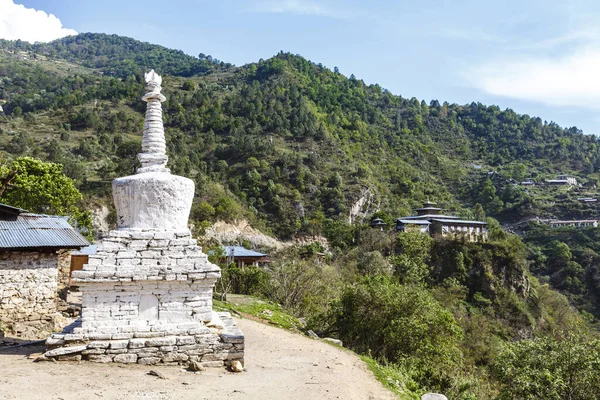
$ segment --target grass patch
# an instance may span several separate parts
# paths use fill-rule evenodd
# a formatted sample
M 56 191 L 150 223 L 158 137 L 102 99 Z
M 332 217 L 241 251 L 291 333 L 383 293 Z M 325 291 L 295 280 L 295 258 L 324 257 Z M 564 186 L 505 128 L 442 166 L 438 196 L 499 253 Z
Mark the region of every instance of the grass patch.
M 381 364 L 371 357 L 364 355 L 359 355 L 361 359 L 373 373 L 379 382 L 383 383 L 383 386 L 390 390 L 402 400 L 419 400 L 420 396 L 417 392 L 419 386 L 406 376 L 399 366 L 391 364 L 385 365 Z
M 218 300 L 213 300 L 213 307 L 219 311 L 225 311 L 236 312 L 244 316 L 250 316 L 264 321 L 269 324 L 285 329 L 296 331 L 302 330 L 303 324 L 297 318 L 287 313 L 280 305 L 248 296 L 234 295 L 228 295 L 229 301 L 226 302 Z

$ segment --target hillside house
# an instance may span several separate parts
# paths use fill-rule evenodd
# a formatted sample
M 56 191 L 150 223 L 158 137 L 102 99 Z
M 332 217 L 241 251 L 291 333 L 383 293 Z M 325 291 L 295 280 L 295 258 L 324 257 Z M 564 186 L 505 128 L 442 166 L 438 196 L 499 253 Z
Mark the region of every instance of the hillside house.
M 549 221 L 549 225 L 552 227 L 598 227 L 598 220 L 564 220 L 566 221 L 559 220 Z
M 384 229 L 387 225 L 381 218 L 376 218 L 371 221 L 370 226 L 375 229 L 379 229 L 377 230 L 383 231 Z
M 567 175 L 562 174 L 564 175 L 558 175 L 556 179 L 548 180 L 545 182 L 551 185 L 559 185 L 576 186 L 577 184 L 577 179 L 574 177 Z
M 435 203 L 429 202 L 425 202 L 422 208 L 416 209 L 417 215 L 399 218 L 395 220 L 397 231 L 409 231 L 426 233 L 435 238 L 464 238 L 470 241 L 485 241 L 487 238 L 487 222 L 464 220 L 455 216 L 442 214 L 443 209 L 436 207 Z
M 581 185 L 582 187 L 589 190 L 593 190 L 597 189 L 597 185 L 595 181 L 587 181 Z
M 0 323 L 7 325 L 26 322 L 47 323 L 51 321 L 57 310 L 57 295 L 59 276 L 59 262 L 63 262 L 71 249 L 79 249 L 90 244 L 77 231 L 72 228 L 64 217 L 36 214 L 30 213 L 24 210 L 6 205 L 0 203 Z
M 247 249 L 242 246 L 223 246 L 223 250 L 225 255 L 225 260 L 227 264 L 235 263 L 237 265 L 241 268 L 247 265 L 261 266 L 270 262 L 267 254 Z

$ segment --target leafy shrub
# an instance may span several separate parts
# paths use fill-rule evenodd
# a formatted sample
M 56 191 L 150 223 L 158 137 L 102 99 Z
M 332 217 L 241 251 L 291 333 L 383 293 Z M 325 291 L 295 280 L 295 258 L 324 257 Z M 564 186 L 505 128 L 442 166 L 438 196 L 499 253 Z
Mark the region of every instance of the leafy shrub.
M 574 400 L 600 399 L 600 340 L 587 340 L 579 334 L 568 334 L 564 339 L 558 340 L 547 337 L 530 340 L 526 340 L 506 345 L 494 364 L 494 371 L 502 384 L 499 399 L 538 400 L 536 399 L 555 400 L 569 399 Z
M 412 366 L 413 377 L 426 386 L 431 386 L 443 389 L 450 387 L 452 382 L 451 371 L 461 364 L 462 355 L 458 347 L 463 333 L 450 312 L 434 299 L 430 292 L 419 286 L 403 286 L 386 277 L 377 278 L 365 278 L 361 283 L 346 288 L 336 308 L 335 325 L 339 333 L 339 338 L 348 346 L 361 353 L 369 353 L 377 359 Z

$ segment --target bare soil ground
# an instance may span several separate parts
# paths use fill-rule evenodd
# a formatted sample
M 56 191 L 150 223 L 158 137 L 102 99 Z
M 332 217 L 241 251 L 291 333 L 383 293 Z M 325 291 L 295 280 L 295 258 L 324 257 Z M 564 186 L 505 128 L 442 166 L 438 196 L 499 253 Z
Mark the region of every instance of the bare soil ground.
M 0 399 L 61 399 L 65 400 L 100 399 L 178 399 L 245 399 L 255 400 L 272 399 L 300 400 L 325 399 L 395 399 L 394 395 L 382 386 L 356 355 L 325 343 L 296 334 L 246 319 L 237 320 L 246 337 L 245 373 L 232 374 L 224 369 L 209 369 L 200 373 L 186 372 L 183 367 L 169 366 L 151 366 L 65 362 L 54 363 L 44 362 L 34 363 L 27 358 L 27 354 L 44 351 L 42 346 L 32 346 L 0 351 Z M 147 374 L 151 369 L 162 373 L 167 379 L 161 379 Z

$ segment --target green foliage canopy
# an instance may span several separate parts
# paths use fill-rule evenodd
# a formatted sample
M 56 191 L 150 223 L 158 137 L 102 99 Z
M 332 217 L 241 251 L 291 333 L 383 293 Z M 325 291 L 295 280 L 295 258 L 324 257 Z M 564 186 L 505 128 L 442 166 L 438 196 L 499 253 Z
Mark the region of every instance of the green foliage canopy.
M 423 374 L 423 383 L 426 375 L 431 376 L 432 372 L 441 380 L 437 383 L 442 386 L 448 377 L 444 377 L 444 370 L 450 371 L 461 363 L 462 356 L 458 346 L 462 337 L 462 331 L 451 313 L 436 301 L 426 289 L 412 285 L 406 286 L 395 283 L 393 279 L 379 277 L 377 278 L 366 278 L 359 284 L 346 288 L 341 297 L 336 314 L 335 325 L 339 332 L 340 339 L 348 346 L 362 353 L 370 352 L 375 358 L 400 363 L 405 362 L 415 366 L 416 370 Z
M 502 384 L 499 400 L 536 400 L 540 399 L 551 400 L 583 400 L 600 398 L 600 340 L 588 340 L 579 334 L 568 334 L 564 340 L 558 340 L 546 337 L 532 340 L 524 340 L 507 345 L 494 364 L 494 369 Z
M 62 164 L 48 163 L 29 157 L 21 157 L 8 164 L 2 165 L 0 169 L 0 174 L 4 179 L 9 178 L 5 183 L 0 201 L 13 206 L 25 209 L 31 212 L 55 215 L 65 215 L 70 217 L 72 223 L 76 225 L 84 234 L 91 235 L 91 216 L 89 211 L 83 211 L 80 207 L 82 195 L 76 187 L 73 180 L 64 175 Z

